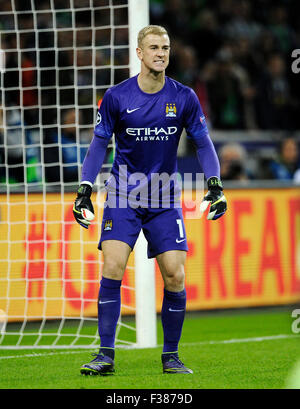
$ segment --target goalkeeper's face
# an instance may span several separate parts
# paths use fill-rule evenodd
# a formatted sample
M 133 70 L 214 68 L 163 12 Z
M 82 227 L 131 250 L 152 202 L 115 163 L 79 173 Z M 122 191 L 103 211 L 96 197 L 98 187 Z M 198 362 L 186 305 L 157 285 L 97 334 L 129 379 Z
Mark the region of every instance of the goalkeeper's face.
M 150 71 L 159 73 L 165 71 L 169 63 L 170 47 L 170 42 L 169 38 L 167 34 L 162 35 L 148 34 L 143 40 L 141 48 L 138 48 L 137 51 L 138 56 L 142 63 L 142 66 Z

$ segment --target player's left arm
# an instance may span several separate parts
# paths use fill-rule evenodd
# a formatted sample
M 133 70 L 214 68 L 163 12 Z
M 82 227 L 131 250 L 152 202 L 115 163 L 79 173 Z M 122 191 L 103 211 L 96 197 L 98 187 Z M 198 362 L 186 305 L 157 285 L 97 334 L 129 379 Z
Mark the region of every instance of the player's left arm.
M 227 211 L 227 201 L 223 191 L 223 186 L 220 177 L 220 167 L 218 158 L 213 144 L 208 133 L 203 134 L 201 138 L 194 138 L 194 142 L 196 146 L 197 154 L 198 159 L 207 180 L 208 191 L 204 197 L 200 205 L 200 211 L 204 213 L 209 206 L 209 211 L 207 217 L 208 220 L 215 220 L 222 216 Z
M 207 181 L 208 192 L 206 193 L 200 206 L 200 211 L 203 212 L 209 207 L 207 218 L 209 220 L 215 220 L 222 216 L 227 211 L 227 201 L 223 191 L 223 186 L 220 177 L 220 163 L 208 130 L 203 112 L 200 104 L 198 98 L 195 93 L 191 89 L 189 103 L 186 110 L 186 126 L 187 136 L 192 139 L 196 147 L 196 151 L 200 166 L 204 174 Z
M 210 206 L 209 211 L 207 217 L 208 220 L 215 220 L 219 218 L 226 212 L 227 208 L 227 201 L 225 196 L 223 192 L 223 187 L 220 178 L 213 176 L 207 180 L 208 190 L 202 201 L 200 205 L 200 211 L 205 212 L 209 205 Z

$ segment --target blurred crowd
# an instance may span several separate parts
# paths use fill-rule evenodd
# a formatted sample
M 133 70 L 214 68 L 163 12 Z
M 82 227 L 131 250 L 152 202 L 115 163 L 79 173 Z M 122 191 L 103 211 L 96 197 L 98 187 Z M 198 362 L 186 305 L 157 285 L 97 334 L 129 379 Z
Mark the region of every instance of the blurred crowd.
M 249 167 L 249 156 L 246 149 L 240 144 L 234 142 L 225 144 L 220 148 L 219 153 L 221 168 L 221 178 L 225 181 L 231 180 L 246 181 L 256 179 L 271 179 L 287 181 L 293 181 L 297 184 L 300 184 L 300 174 L 299 147 L 297 141 L 292 137 L 285 137 L 279 144 L 279 146 L 273 158 L 258 158 L 257 162 L 253 168 Z
M 282 139 L 274 144 L 272 154 L 265 158 L 258 155 L 255 165 L 248 169 L 247 164 L 250 155 L 246 147 L 236 141 L 225 144 L 218 151 L 221 163 L 221 171 L 223 180 L 275 179 L 299 180 L 299 173 L 295 172 L 300 168 L 299 147 L 300 139 L 295 137 L 300 127 L 300 75 L 295 74 L 291 68 L 293 61 L 291 54 L 294 49 L 300 48 L 300 2 L 295 0 L 150 0 L 151 23 L 166 26 L 171 38 L 171 59 L 167 74 L 193 88 L 197 94 L 207 118 L 207 122 L 212 130 L 245 131 L 252 130 L 282 132 Z
M 291 70 L 292 59 L 291 52 L 300 46 L 300 21 L 298 17 L 300 10 L 300 2 L 296 0 L 178 0 L 151 0 L 151 22 L 166 26 L 172 38 L 172 60 L 167 73 L 195 89 L 207 116 L 213 128 L 222 129 L 256 129 L 291 130 L 300 129 L 300 119 L 298 114 L 300 107 L 299 93 L 300 89 L 299 79 Z
M 89 0 L 0 0 L 0 14 L 1 46 L 6 56 L 6 72 L 1 74 L 0 129 L 0 183 L 8 180 L 13 182 L 34 181 L 77 183 L 82 160 L 92 136 L 97 102 L 109 86 L 129 77 L 128 28 L 127 0 L 92 0 L 93 11 Z M 282 140 L 274 148 L 273 157 L 259 159 L 256 167 L 245 168 L 249 157 L 247 147 L 236 141 L 218 146 L 223 180 L 266 179 L 294 179 L 299 167 L 299 140 L 295 136 L 300 128 L 300 94 L 299 77 L 291 69 L 291 52 L 300 45 L 300 1 L 294 0 L 150 0 L 150 23 L 167 27 L 171 40 L 171 59 L 167 74 L 194 89 L 206 114 L 208 126 L 213 130 L 231 131 L 266 130 L 283 132 Z M 119 5 L 112 12 L 108 5 Z M 34 169 L 34 162 L 44 165 Z M 188 148 L 185 154 L 190 156 L 193 152 Z M 5 125 L 7 129 L 5 138 L 2 130 Z M 115 29 L 111 30 L 112 17 Z M 28 163 L 25 173 L 23 163 Z
M 1 47 L 5 52 L 5 72 L 1 74 L 0 113 L 7 130 L 5 137 L 0 125 L 0 183 L 42 182 L 55 183 L 77 183 L 80 178 L 80 166 L 92 137 L 98 101 L 109 87 L 129 77 L 128 28 L 127 0 L 112 1 L 120 6 L 111 12 L 109 0 L 93 0 L 93 9 L 89 0 L 0 0 L 0 13 Z M 117 27 L 112 31 L 112 19 Z

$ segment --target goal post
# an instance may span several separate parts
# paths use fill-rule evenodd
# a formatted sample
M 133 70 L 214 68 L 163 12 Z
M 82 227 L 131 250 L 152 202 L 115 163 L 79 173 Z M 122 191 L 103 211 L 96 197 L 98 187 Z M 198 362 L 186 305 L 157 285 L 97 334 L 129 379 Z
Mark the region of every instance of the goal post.
M 129 52 L 130 76 L 138 75 L 140 68 L 140 62 L 136 55 L 137 41 L 138 34 L 141 29 L 149 24 L 149 0 L 128 0 L 128 10 L 129 32 Z
M 153 259 L 147 259 L 147 243 L 143 233 L 141 231 L 135 247 L 135 271 L 136 305 L 137 347 L 155 347 L 157 342 L 156 327 L 155 283 L 155 268 Z M 136 54 L 138 32 L 144 27 L 149 24 L 149 0 L 128 0 L 129 7 L 128 11 L 129 27 L 129 52 L 130 76 L 137 75 L 140 69 L 140 62 Z
M 97 219 L 87 231 L 78 226 L 72 217 L 72 204 L 80 176 L 82 162 L 92 137 L 98 102 L 108 88 L 138 72 L 139 62 L 135 52 L 138 31 L 149 22 L 149 0 L 45 0 L 41 2 L 34 0 L 7 0 L 6 6 L 0 9 L 0 249 L 0 348 L 97 348 L 99 344 L 97 324 L 97 298 L 103 258 L 97 248 L 100 232 L 102 210 L 99 205 L 104 196 L 99 177 L 95 184 L 94 201 Z M 155 266 L 153 260 L 147 260 L 147 242 L 142 233 L 130 258 L 122 285 L 122 311 L 116 334 L 116 346 L 145 348 L 156 346 Z M 111 144 L 103 169 L 109 171 L 115 146 Z M 73 135 L 72 140 L 66 136 L 68 132 Z

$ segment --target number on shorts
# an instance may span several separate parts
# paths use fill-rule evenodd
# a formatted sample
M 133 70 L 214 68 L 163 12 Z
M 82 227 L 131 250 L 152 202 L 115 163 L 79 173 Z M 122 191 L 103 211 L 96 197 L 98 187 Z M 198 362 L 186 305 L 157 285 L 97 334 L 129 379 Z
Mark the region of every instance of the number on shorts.
M 179 231 L 179 236 L 180 238 L 184 238 L 183 226 L 182 221 L 181 219 L 176 219 L 177 225 L 178 223 Z

